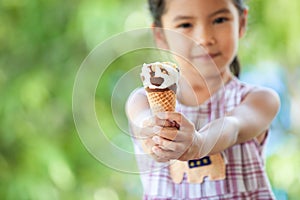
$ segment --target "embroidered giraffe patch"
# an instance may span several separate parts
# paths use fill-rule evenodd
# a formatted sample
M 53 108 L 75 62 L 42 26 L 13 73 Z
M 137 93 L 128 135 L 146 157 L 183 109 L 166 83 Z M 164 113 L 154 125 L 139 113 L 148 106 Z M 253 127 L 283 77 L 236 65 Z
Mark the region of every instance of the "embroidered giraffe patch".
M 187 175 L 187 179 L 189 183 L 202 183 L 205 177 L 208 177 L 210 181 L 211 180 L 221 180 L 225 179 L 226 174 L 226 170 L 225 163 L 221 154 L 220 153 L 204 157 L 200 159 L 192 160 L 190 160 L 186 162 L 180 161 L 176 161 L 171 165 L 170 166 L 170 175 L 174 183 L 181 183 L 185 172 Z

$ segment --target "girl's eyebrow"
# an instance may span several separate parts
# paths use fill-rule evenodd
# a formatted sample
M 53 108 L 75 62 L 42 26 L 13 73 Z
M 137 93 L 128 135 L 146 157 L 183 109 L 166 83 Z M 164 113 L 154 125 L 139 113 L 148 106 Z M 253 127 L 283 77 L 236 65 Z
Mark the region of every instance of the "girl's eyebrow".
M 191 16 L 187 16 L 180 15 L 176 16 L 173 20 L 174 22 L 182 20 L 192 19 L 195 18 Z
M 221 8 L 223 9 L 220 9 L 210 14 L 209 13 L 209 17 L 212 17 L 219 14 L 225 14 L 223 13 L 227 14 L 230 13 L 230 10 L 226 8 Z
M 222 8 L 218 10 L 210 14 L 209 13 L 209 17 L 212 17 L 219 14 L 225 14 L 223 13 L 227 14 L 230 13 L 230 10 L 226 8 Z M 174 22 L 182 20 L 186 20 L 193 19 L 195 18 L 192 16 L 179 15 L 177 16 L 173 19 Z

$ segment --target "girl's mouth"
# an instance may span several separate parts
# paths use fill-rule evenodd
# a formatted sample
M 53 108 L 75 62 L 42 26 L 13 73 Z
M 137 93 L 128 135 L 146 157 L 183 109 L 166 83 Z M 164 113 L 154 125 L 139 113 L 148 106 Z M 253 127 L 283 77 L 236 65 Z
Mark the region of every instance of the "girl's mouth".
M 210 61 L 215 58 L 221 55 L 221 53 L 217 52 L 219 53 L 214 53 L 202 54 L 191 56 L 191 59 L 194 60 Z

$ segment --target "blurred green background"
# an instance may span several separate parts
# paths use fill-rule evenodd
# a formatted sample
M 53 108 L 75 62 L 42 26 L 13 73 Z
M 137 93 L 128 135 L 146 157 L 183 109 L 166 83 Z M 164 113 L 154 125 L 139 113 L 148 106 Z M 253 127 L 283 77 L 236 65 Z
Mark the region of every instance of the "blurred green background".
M 145 1 L 137 0 L 128 1 L 114 0 L 68 0 L 64 1 L 52 0 L 0 0 L 0 199 L 15 200 L 31 199 L 35 200 L 76 199 L 80 200 L 121 199 L 140 199 L 142 194 L 140 181 L 137 175 L 122 173 L 109 168 L 99 162 L 86 150 L 77 133 L 72 114 L 72 93 L 76 74 L 82 62 L 93 48 L 110 37 L 121 32 L 150 26 L 151 21 Z M 278 199 L 298 199 L 300 195 L 300 147 L 300 127 L 297 121 L 300 117 L 300 89 L 299 78 L 300 34 L 299 21 L 300 0 L 249 0 L 250 14 L 248 32 L 241 42 L 240 49 L 240 58 L 244 66 L 243 70 L 245 79 L 254 80 L 278 89 L 284 102 L 280 115 L 273 125 L 279 132 L 274 131 L 268 146 L 272 151 L 267 151 L 267 171 Z M 110 97 L 113 86 L 98 92 L 96 106 L 102 114 L 109 113 Z M 116 83 L 107 75 L 100 84 L 108 85 Z M 118 71 L 110 70 L 112 75 L 128 68 L 125 62 Z M 107 119 L 107 128 L 112 121 Z M 268 77 L 268 73 L 272 74 L 273 79 Z

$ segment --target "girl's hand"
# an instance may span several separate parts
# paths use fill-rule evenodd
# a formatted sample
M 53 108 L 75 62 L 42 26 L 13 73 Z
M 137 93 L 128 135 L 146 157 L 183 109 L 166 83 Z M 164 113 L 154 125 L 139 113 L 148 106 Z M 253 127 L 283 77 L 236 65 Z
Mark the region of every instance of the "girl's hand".
M 141 143 L 144 151 L 152 156 L 157 162 L 166 162 L 173 159 L 187 160 L 197 155 L 198 146 L 194 144 L 200 144 L 200 134 L 195 133 L 194 125 L 181 114 L 179 113 L 162 113 L 154 117 L 151 114 L 147 97 L 143 91 L 140 89 L 134 91 L 130 96 L 126 104 L 126 112 L 129 122 L 132 135 L 134 137 Z
M 174 112 L 167 112 L 163 113 L 160 113 L 146 121 L 147 127 L 155 127 L 155 134 L 152 138 L 152 148 L 150 144 L 147 148 L 151 147 L 152 155 L 155 160 L 159 162 L 166 162 L 175 159 L 185 161 L 196 158 L 199 158 L 199 152 L 201 144 L 200 135 L 196 131 L 193 123 L 188 120 L 185 116 L 180 113 Z

